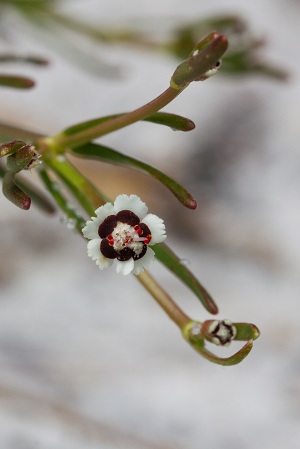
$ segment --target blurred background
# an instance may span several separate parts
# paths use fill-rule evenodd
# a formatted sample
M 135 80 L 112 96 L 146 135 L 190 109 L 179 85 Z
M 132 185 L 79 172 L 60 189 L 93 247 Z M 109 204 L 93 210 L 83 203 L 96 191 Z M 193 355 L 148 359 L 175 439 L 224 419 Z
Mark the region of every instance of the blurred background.
M 288 78 L 261 73 L 229 75 L 225 70 L 208 81 L 191 85 L 165 110 L 192 118 L 197 128 L 189 133 L 175 133 L 164 127 L 140 123 L 105 137 L 102 143 L 152 164 L 174 177 L 193 193 L 199 202 L 197 211 L 185 210 L 167 191 L 145 175 L 109 165 L 77 161 L 78 166 L 112 198 L 121 193 L 138 193 L 153 212 L 165 217 L 169 244 L 208 289 L 220 307 L 220 318 L 256 323 L 262 333 L 249 357 L 239 366 L 224 368 L 208 363 L 187 346 L 175 327 L 133 277 L 119 277 L 113 269 L 102 273 L 86 255 L 86 243 L 67 227 L 62 216 L 48 217 L 33 207 L 27 213 L 19 210 L 0 196 L 0 446 L 6 449 L 181 449 L 212 448 L 249 449 L 253 447 L 294 449 L 299 447 L 300 390 L 299 281 L 300 244 L 299 169 L 300 65 L 298 55 L 300 4 L 297 0 L 255 0 L 248 2 L 212 0 L 208 2 L 169 0 L 162 2 L 74 0 L 57 2 L 57 10 L 106 30 L 132 29 L 157 42 L 167 40 L 176 29 L 202 19 L 229 15 L 240 18 L 248 27 L 242 39 L 254 37 L 265 42 L 258 52 L 259 60 L 288 73 Z M 47 67 L 7 64 L 0 67 L 2 73 L 22 73 L 35 79 L 38 85 L 30 92 L 0 88 L 0 121 L 47 134 L 57 132 L 74 123 L 112 113 L 134 109 L 163 91 L 180 59 L 173 53 L 160 51 L 154 46 L 118 41 L 105 44 L 37 17 L 32 23 L 17 6 L 33 2 L 1 1 L 0 6 L 0 53 L 36 54 L 51 61 Z M 203 320 L 211 317 L 186 288 L 156 263 L 152 271 L 179 304 L 195 319 Z

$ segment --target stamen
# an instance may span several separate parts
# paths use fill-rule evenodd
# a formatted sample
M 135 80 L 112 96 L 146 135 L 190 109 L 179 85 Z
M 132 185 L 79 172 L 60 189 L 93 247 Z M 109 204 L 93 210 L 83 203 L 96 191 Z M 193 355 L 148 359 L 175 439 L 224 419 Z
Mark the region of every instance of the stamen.
M 138 260 L 146 254 L 147 246 L 150 242 L 152 237 L 150 230 L 146 224 L 139 222 L 139 218 L 131 211 L 123 210 L 116 215 L 108 216 L 99 227 L 99 235 L 102 236 L 106 234 L 102 239 L 100 250 L 104 256 L 111 259 L 116 258 L 120 261 L 127 261 L 131 258 Z
M 114 239 L 112 235 L 110 234 L 107 238 L 109 245 L 112 246 L 114 245 Z
M 147 245 L 150 243 L 152 236 L 150 233 L 146 238 L 145 236 L 144 243 Z
M 143 234 L 143 230 L 141 229 L 139 225 L 135 225 L 134 228 L 136 232 L 140 235 Z

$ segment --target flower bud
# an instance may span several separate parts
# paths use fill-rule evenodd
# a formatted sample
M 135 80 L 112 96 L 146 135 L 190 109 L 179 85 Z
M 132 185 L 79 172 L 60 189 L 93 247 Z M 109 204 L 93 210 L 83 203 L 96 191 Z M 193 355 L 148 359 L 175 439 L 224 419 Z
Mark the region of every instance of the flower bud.
M 17 173 L 24 169 L 28 169 L 34 167 L 39 163 L 38 160 L 40 156 L 33 145 L 25 145 L 19 149 L 19 150 L 7 157 L 7 170 L 13 173 Z
M 175 89 L 181 89 L 188 85 L 191 81 L 197 81 L 206 79 L 214 74 L 216 69 L 219 65 L 219 61 L 227 49 L 228 43 L 227 38 L 223 35 L 214 32 L 211 33 L 202 40 L 198 44 L 191 54 L 189 58 L 182 62 L 176 69 L 171 79 L 171 87 Z
M 0 157 L 8 156 L 9 155 L 17 151 L 21 146 L 25 145 L 25 142 L 17 140 L 12 140 L 14 141 L 6 142 L 0 145 Z

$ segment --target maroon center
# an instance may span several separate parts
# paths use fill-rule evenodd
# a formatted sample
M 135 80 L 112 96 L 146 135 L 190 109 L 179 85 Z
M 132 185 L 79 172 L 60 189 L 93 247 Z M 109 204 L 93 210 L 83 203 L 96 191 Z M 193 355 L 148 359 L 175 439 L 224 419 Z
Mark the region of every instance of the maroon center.
M 151 239 L 151 232 L 148 226 L 140 221 L 139 217 L 130 210 L 123 210 L 114 215 L 110 215 L 103 220 L 98 229 L 98 233 L 101 239 L 100 250 L 104 257 L 111 259 L 115 259 L 116 258 L 121 261 L 126 261 L 132 258 L 136 261 L 143 257 L 146 253 L 148 245 Z M 145 238 L 142 250 L 138 255 L 133 249 L 126 247 L 119 251 L 116 251 L 113 246 L 113 239 L 112 234 L 118 223 L 119 222 L 124 223 L 134 227 L 139 236 Z

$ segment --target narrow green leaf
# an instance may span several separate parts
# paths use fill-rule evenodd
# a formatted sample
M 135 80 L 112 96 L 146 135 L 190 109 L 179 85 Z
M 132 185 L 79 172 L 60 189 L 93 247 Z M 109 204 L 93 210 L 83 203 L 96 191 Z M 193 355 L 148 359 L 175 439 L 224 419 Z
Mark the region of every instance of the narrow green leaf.
M 37 65 L 41 66 L 48 65 L 49 61 L 44 58 L 32 55 L 27 55 L 29 56 L 19 54 L 3 53 L 1 54 L 0 55 L 0 63 L 25 63 Z
M 108 201 L 104 194 L 97 189 L 91 182 L 80 173 L 77 170 L 66 158 L 60 155 L 48 158 L 45 158 L 44 162 L 46 166 L 50 168 L 63 182 L 89 216 L 93 216 L 96 208 Z
M 3 86 L 7 87 L 24 89 L 31 88 L 35 85 L 35 82 L 31 79 L 19 76 L 7 75 L 0 75 L 0 86 Z
M 250 49 L 240 50 L 242 51 L 231 52 L 224 58 L 222 67 L 222 71 L 230 75 L 250 75 L 252 74 L 270 77 L 277 80 L 281 81 L 285 81 L 289 78 L 289 73 L 284 69 L 278 66 L 278 68 L 270 63 L 261 60 L 255 55 L 254 51 Z
M 107 147 L 97 144 L 89 143 L 80 147 L 74 148 L 72 151 L 75 155 L 86 158 L 90 158 L 100 160 L 105 162 L 133 167 L 143 171 L 149 174 L 159 181 L 170 190 L 177 199 L 186 207 L 194 210 L 197 206 L 196 201 L 189 192 L 187 192 L 184 188 L 171 178 L 155 168 L 143 162 L 125 155 Z
M 45 169 L 41 169 L 39 172 L 41 178 L 45 186 L 59 207 L 66 216 L 69 223 L 81 233 L 82 229 L 86 225 L 86 220 L 80 216 L 74 207 L 70 202 L 63 194 L 61 188 L 56 181 L 53 180 Z
M 249 323 L 233 323 L 236 329 L 237 333 L 234 339 L 235 340 L 242 341 L 246 341 L 251 339 L 255 340 L 256 339 L 260 336 L 260 332 L 256 325 Z
M 158 124 L 167 126 L 173 129 L 173 130 L 186 132 L 194 129 L 195 125 L 193 121 L 187 118 L 174 114 L 162 112 L 158 112 L 151 115 L 143 120 L 145 121 Z
M 184 117 L 175 114 L 171 114 L 162 112 L 158 112 L 151 115 L 142 120 L 145 121 L 168 126 L 174 130 L 183 131 L 190 131 L 194 129 L 195 125 L 193 121 Z M 91 128 L 118 117 L 126 114 L 124 113 L 120 113 L 94 119 L 74 125 L 64 130 L 61 134 L 66 136 L 73 135 Z
M 162 244 L 157 244 L 152 247 L 155 252 L 156 257 L 174 274 L 189 288 L 193 291 L 193 292 L 200 300 L 203 305 L 210 313 L 214 314 L 218 314 L 218 308 L 214 301 L 204 287 L 200 283 L 198 280 L 190 271 L 181 261 L 171 249 L 165 244 L 161 243 Z

